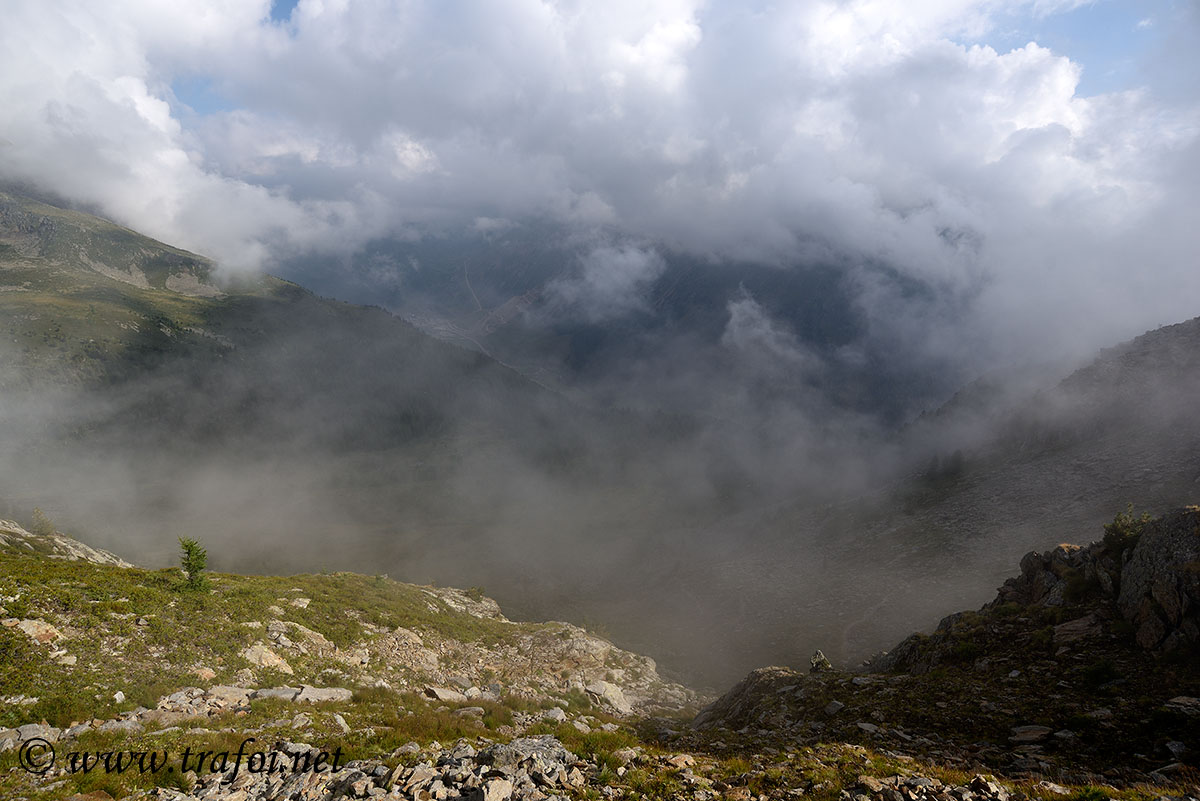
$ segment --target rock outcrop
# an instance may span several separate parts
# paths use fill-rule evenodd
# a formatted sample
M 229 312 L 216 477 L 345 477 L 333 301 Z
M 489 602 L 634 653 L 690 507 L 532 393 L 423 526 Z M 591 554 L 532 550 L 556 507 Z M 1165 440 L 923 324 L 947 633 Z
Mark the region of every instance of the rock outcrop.
M 12 520 L 0 520 L 0 547 L 8 550 L 34 552 L 53 558 L 75 561 L 81 560 L 99 564 L 132 567 L 130 563 L 107 551 L 96 549 L 60 533 L 36 534 L 30 532 Z
M 715 701 L 701 710 L 693 722 L 694 728 L 705 729 L 719 725 L 731 728 L 737 728 L 753 720 L 757 722 L 756 717 L 759 712 L 759 702 L 766 692 L 774 692 L 780 681 L 794 679 L 796 673 L 789 668 L 774 666 L 757 669 L 748 674 L 744 679 Z
M 1007 581 L 994 600 L 978 611 L 947 615 L 931 634 L 915 634 L 865 666 L 866 672 L 811 670 L 820 660 L 797 668 L 769 667 L 754 671 L 695 718 L 694 731 L 727 742 L 738 735 L 760 743 L 770 738 L 789 743 L 853 742 L 953 764 L 1075 784 L 1112 780 L 1167 784 L 1195 769 L 1199 755 L 1191 744 L 1200 736 L 1200 670 L 1195 659 L 1200 601 L 1200 509 L 1191 506 L 1152 520 L 1123 515 L 1106 529 L 1106 540 L 1081 547 L 1066 545 L 1022 558 L 1020 575 Z M 871 785 L 862 796 L 892 795 Z
M 1146 525 L 1122 570 L 1118 603 L 1122 616 L 1136 626 L 1137 641 L 1143 648 L 1170 651 L 1200 642 L 1200 507 L 1190 507 L 1165 516 Z
M 1154 520 L 1130 521 L 1136 532 L 1123 537 L 1110 536 L 1084 546 L 1064 544 L 1046 552 L 1030 552 L 1020 561 L 1021 575 L 1007 580 L 985 611 L 1002 607 L 1078 609 L 1078 615 L 1055 627 L 1054 640 L 1060 644 L 1090 637 L 1103 630 L 1105 622 L 1120 618 L 1133 627 L 1138 645 L 1147 650 L 1165 652 L 1200 644 L 1200 507 L 1181 508 Z M 869 661 L 870 669 L 882 672 L 925 670 L 929 667 L 929 636 L 913 635 L 888 652 Z M 963 619 L 963 612 L 943 618 L 931 638 L 937 641 Z

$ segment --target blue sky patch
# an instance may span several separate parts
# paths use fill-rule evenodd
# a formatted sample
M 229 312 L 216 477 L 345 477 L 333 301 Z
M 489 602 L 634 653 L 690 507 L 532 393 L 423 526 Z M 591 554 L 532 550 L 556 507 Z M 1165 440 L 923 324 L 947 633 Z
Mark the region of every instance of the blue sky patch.
M 1084 68 L 1076 94 L 1087 96 L 1129 89 L 1144 84 L 1147 78 L 1141 66 L 1146 56 L 1160 39 L 1174 16 L 1172 0 L 1097 0 L 1067 12 L 1038 17 L 1031 14 L 1010 15 L 998 19 L 995 29 L 982 41 L 972 43 L 989 45 L 1000 52 L 1006 52 L 1032 41 L 1068 57 Z
M 233 109 L 237 106 L 223 96 L 217 89 L 212 79 L 207 76 L 197 75 L 178 77 L 172 82 L 171 87 L 176 99 L 192 109 L 195 114 L 202 116 Z
M 270 12 L 270 18 L 272 22 L 279 23 L 286 23 L 290 18 L 292 13 L 300 0 L 272 0 Z

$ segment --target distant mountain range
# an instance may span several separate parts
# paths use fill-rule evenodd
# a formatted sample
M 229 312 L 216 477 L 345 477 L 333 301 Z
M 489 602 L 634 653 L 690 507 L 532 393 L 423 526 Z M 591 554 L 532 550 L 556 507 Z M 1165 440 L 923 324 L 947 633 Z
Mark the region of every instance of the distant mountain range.
M 695 256 L 661 244 L 627 241 L 611 231 L 583 234 L 534 220 L 498 230 L 375 242 L 331 271 L 327 258 L 300 258 L 286 264 L 289 276 L 320 291 L 383 305 L 437 338 L 485 352 L 550 386 L 611 401 L 629 391 L 630 364 L 642 365 L 661 380 L 675 371 L 682 352 L 692 374 L 711 361 L 704 379 L 717 382 L 730 373 L 747 373 L 747 364 L 732 363 L 721 343 L 730 334 L 731 304 L 749 300 L 779 335 L 821 368 L 795 371 L 755 386 L 756 393 L 786 400 L 812 390 L 849 412 L 874 416 L 891 426 L 946 398 L 963 379 L 952 365 L 931 355 L 913 352 L 881 330 L 860 303 L 864 285 L 915 303 L 938 292 L 880 264 L 806 260 L 779 266 Z M 663 403 L 678 411 L 711 411 L 701 399 L 684 393 L 655 392 L 643 383 L 638 401 Z

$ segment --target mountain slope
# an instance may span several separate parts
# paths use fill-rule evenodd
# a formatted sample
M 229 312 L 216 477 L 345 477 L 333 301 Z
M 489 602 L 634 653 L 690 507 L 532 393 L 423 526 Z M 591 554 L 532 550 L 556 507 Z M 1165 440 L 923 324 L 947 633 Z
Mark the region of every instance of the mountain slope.
M 493 602 L 475 592 L 407 585 L 362 575 L 212 576 L 211 591 L 190 591 L 178 570 L 147 571 L 118 565 L 57 533 L 50 541 L 6 523 L 13 545 L 0 544 L 0 794 L 7 798 L 251 801 L 377 798 L 542 801 L 549 799 L 762 799 L 984 801 L 1115 797 L 1135 801 L 1195 794 L 1191 765 L 1129 760 L 1109 731 L 1144 700 L 1124 697 L 1138 676 L 1090 690 L 1111 706 L 1114 717 L 1076 715 L 1077 742 L 1038 746 L 1047 736 L 1037 724 L 1019 731 L 1006 747 L 977 742 L 1011 719 L 1058 713 L 1054 707 L 1032 709 L 1036 696 L 1058 688 L 1043 686 L 1045 654 L 1019 653 L 984 670 L 885 677 L 763 669 L 689 727 L 695 694 L 659 679 L 652 663 L 567 623 L 509 623 Z M 1165 738 L 1194 724 L 1196 700 L 1175 698 L 1153 713 L 1164 754 L 1188 746 Z M 953 636 L 993 637 L 983 648 L 1019 646 L 1003 629 L 1030 622 L 1008 612 L 985 620 L 961 618 Z M 1080 642 L 1073 641 L 1064 676 L 1095 683 Z M 1010 752 L 1020 760 L 998 778 L 970 773 Z M 1013 663 L 1034 675 L 1030 682 L 998 679 Z M 980 681 L 1002 683 L 974 713 Z M 83 557 L 72 561 L 47 553 L 60 547 Z M 1119 755 L 1095 773 L 1097 753 Z M 1176 688 L 1168 681 L 1149 690 L 1155 698 Z M 731 713 L 729 698 L 744 702 Z
M 322 299 L 290 282 L 269 278 L 215 284 L 215 265 L 96 218 L 5 194 L 0 199 L 0 319 L 9 336 L 0 345 L 0 512 L 19 519 L 41 506 L 60 524 L 151 566 L 172 560 L 178 534 L 203 537 L 218 568 L 282 572 L 329 567 L 488 587 L 522 616 L 547 617 L 570 595 L 577 618 L 598 620 L 586 596 L 607 596 L 607 578 L 627 566 L 629 549 L 649 531 L 708 518 L 721 500 L 708 491 L 708 479 L 682 493 L 668 463 L 694 464 L 692 445 L 659 417 L 582 408 L 484 355 L 435 340 L 382 310 Z
M 871 662 L 868 673 L 848 675 L 814 663 L 811 672 L 777 667 L 758 670 L 697 716 L 696 727 L 726 739 L 730 730 L 758 729 L 758 739 L 848 740 L 928 759 L 939 759 L 967 771 L 993 770 L 1009 778 L 1049 779 L 1053 782 L 1132 785 L 1143 783 L 1196 787 L 1200 777 L 1200 713 L 1199 630 L 1196 618 L 1200 597 L 1195 571 L 1200 549 L 1200 509 L 1191 506 L 1150 521 L 1123 515 L 1109 525 L 1103 541 L 1082 547 L 1065 545 L 1021 559 L 1021 576 L 1009 579 L 994 600 L 979 610 L 946 616 L 931 635 L 915 634 Z
M 1132 501 L 1155 514 L 1191 502 L 1200 483 L 1200 422 L 1191 409 L 1200 392 L 1200 322 L 1199 318 L 1153 331 L 1104 353 L 1072 375 L 997 404 L 956 405 L 920 420 L 890 443 L 873 446 L 864 474 L 876 467 L 874 483 L 773 504 L 723 519 L 703 532 L 665 532 L 647 544 L 642 568 L 629 582 L 669 582 L 684 589 L 666 608 L 694 608 L 703 596 L 731 598 L 685 635 L 707 645 L 688 651 L 690 660 L 750 669 L 756 663 L 801 661 L 819 647 L 839 664 L 855 663 L 890 644 L 900 632 L 914 630 L 954 609 L 980 604 L 1027 549 L 1053 547 L 1065 532 L 1095 529 Z M 689 563 L 649 560 L 649 553 L 669 554 L 693 546 L 706 552 Z M 910 465 L 904 474 L 888 476 L 887 464 Z

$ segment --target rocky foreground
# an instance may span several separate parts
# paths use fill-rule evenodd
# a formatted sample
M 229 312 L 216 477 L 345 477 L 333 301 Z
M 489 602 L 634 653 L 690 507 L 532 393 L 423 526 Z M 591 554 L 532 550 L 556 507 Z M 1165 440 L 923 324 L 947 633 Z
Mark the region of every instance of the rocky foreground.
M 58 535 L 46 541 L 8 522 L 0 526 L 0 798 L 101 800 L 125 798 L 238 801 L 404 798 L 418 801 L 677 798 L 697 801 L 814 798 L 829 801 L 1024 801 L 1028 799 L 1200 799 L 1200 665 L 1196 659 L 1200 609 L 1200 509 L 1191 508 L 1151 521 L 1120 515 L 1101 542 L 1028 556 L 991 605 L 945 618 L 933 633 L 914 635 L 857 671 L 838 671 L 818 654 L 806 668 L 761 668 L 698 713 L 696 693 L 660 679 L 653 663 L 569 624 L 514 624 L 481 592 L 412 586 L 364 576 L 216 577 L 206 593 L 185 593 L 177 571 L 142 571 Z
M 757 670 L 698 715 L 694 725 L 703 732 L 763 742 L 853 742 L 966 771 L 988 771 L 1019 780 L 1125 787 L 1187 787 L 1195 795 L 1200 778 L 1200 509 L 1192 506 L 1151 521 L 1120 515 L 1101 540 L 1084 547 L 1063 545 L 1047 553 L 1030 553 L 1021 562 L 1021 575 L 1006 582 L 995 600 L 977 612 L 963 612 L 945 618 L 932 634 L 914 634 L 855 673 L 836 672 L 819 656 L 807 671 L 776 667 Z

